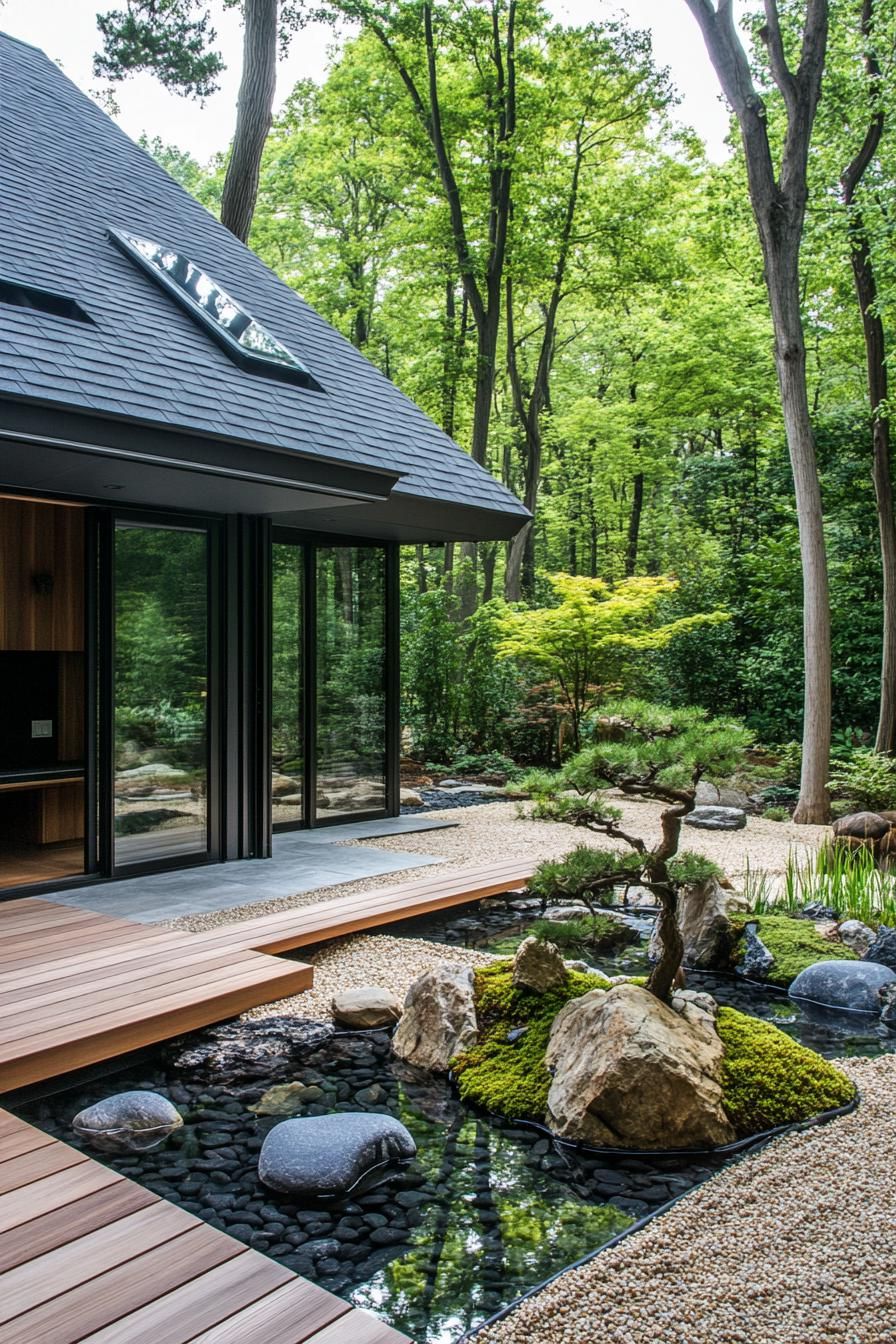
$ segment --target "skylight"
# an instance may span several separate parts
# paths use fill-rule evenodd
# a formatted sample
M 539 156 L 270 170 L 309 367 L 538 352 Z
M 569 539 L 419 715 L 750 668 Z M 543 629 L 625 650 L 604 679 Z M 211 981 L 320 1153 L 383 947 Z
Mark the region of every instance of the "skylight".
M 29 309 L 69 320 L 92 324 L 92 319 L 76 301 L 67 295 L 36 288 L 15 280 L 11 280 L 0 277 L 0 303 Z
M 203 325 L 235 362 L 246 370 L 311 387 L 318 387 L 307 369 L 286 346 L 275 337 L 201 267 L 181 253 L 153 241 L 111 228 L 108 233 L 118 247 L 154 279 L 197 320 Z

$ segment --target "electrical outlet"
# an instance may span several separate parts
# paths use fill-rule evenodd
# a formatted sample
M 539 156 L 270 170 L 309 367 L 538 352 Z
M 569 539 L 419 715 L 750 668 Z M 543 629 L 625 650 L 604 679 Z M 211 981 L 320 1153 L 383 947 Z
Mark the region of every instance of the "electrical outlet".
M 51 738 L 53 735 L 53 720 L 31 720 L 31 735 L 32 739 L 41 738 Z

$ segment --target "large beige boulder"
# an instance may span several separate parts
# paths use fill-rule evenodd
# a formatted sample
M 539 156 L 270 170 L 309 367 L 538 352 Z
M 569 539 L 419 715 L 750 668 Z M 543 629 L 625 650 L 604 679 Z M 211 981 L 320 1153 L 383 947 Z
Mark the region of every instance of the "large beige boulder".
M 559 949 L 551 942 L 528 937 L 518 946 L 513 963 L 513 983 L 516 988 L 523 988 L 542 993 L 565 983 L 567 976 L 567 969 Z
M 399 1020 L 402 1014 L 402 1007 L 398 998 L 391 990 L 375 986 L 366 986 L 337 992 L 332 998 L 331 1009 L 334 1020 L 340 1025 L 351 1028 L 364 1029 L 391 1026 Z
M 478 1033 L 474 1001 L 474 981 L 472 969 L 468 965 L 444 963 L 426 972 L 411 985 L 405 1000 L 403 1014 L 392 1040 L 393 1051 L 406 1062 L 431 1071 L 447 1072 L 452 1057 L 476 1044 Z
M 600 1146 L 651 1149 L 705 1147 L 731 1142 L 736 1136 L 723 1110 L 721 1082 L 722 1045 L 707 1013 L 693 1023 L 640 987 L 628 984 L 605 991 L 595 990 L 567 1004 L 554 1019 L 546 1056 L 547 1065 L 554 1075 L 548 1098 L 548 1123 L 557 1136 Z
M 703 882 L 691 884 L 681 889 L 679 896 L 678 921 L 684 945 L 683 960 L 685 966 L 705 970 L 731 970 L 731 951 L 737 939 L 730 917 L 731 913 L 741 909 L 743 902 L 737 894 L 721 886 L 717 880 L 713 878 Z M 658 960 L 661 949 L 656 925 L 649 944 L 649 954 L 652 960 Z

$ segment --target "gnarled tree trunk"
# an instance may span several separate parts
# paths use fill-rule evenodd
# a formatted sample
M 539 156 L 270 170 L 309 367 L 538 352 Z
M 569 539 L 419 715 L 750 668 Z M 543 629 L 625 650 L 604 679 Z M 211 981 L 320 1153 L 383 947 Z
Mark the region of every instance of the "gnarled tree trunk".
M 271 123 L 276 80 L 278 0 L 244 0 L 244 56 L 233 145 L 223 188 L 221 214 L 222 223 L 244 243 L 248 240 L 257 197 L 262 154 Z

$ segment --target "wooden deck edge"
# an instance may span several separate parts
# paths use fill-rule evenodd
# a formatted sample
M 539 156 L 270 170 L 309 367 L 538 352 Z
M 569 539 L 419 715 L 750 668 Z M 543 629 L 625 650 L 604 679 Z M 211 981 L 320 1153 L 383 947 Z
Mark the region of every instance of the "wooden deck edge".
M 85 1034 L 77 1039 L 41 1048 L 36 1037 L 24 1048 L 28 1051 L 20 1057 L 0 1063 L 0 1093 L 15 1090 L 76 1069 L 86 1067 L 236 1016 L 250 1009 L 310 988 L 313 980 L 313 967 L 300 963 L 284 963 L 265 981 L 229 990 L 225 980 L 215 992 L 195 1003 L 154 1013 L 149 1003 L 143 1014 L 133 1021 L 111 1025 L 105 1030 L 94 1031 L 85 1022 Z

